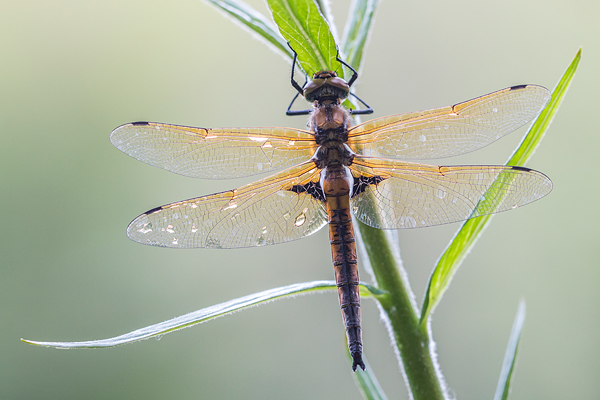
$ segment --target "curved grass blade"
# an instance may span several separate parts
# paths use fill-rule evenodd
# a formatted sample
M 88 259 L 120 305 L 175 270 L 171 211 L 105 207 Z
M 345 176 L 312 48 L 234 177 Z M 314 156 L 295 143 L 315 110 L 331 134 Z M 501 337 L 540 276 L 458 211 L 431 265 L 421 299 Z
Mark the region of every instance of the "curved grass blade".
M 275 51 L 291 59 L 292 53 L 287 45 L 286 40 L 279 34 L 275 25 L 263 15 L 242 1 L 236 0 L 204 0 L 223 11 L 225 15 L 244 28 L 248 30 L 259 39 L 264 39 L 265 43 Z
M 374 374 L 372 369 L 365 356 L 363 354 L 363 360 L 366 367 L 364 371 L 358 367 L 357 371 L 351 376 L 353 376 L 356 384 L 363 394 L 363 397 L 368 400 L 387 400 L 387 397 Z M 348 349 L 347 356 L 351 366 L 353 361 L 353 360 Z
M 500 376 L 494 399 L 495 400 L 507 400 L 509 395 L 512 375 L 516 364 L 516 360 L 521 331 L 525 320 L 525 315 L 526 311 L 525 302 L 521 299 L 514 321 L 504 358 Z
M 281 34 L 298 54 L 298 60 L 304 71 L 310 76 L 319 71 L 326 70 L 338 71 L 343 77 L 341 65 L 336 59 L 337 51 L 334 37 L 327 23 L 313 0 L 267 0 L 270 9 L 274 20 L 278 27 Z
M 581 56 L 581 47 L 575 57 L 552 93 L 552 97 L 548 104 L 540 114 L 519 146 L 508 161 L 506 165 L 519 166 L 524 165 L 528 159 L 532 156 L 540 142 L 553 120 L 565 96 L 577 69 Z
M 429 281 L 421 312 L 420 325 L 421 329 L 426 329 L 426 322 L 430 314 L 442 297 L 456 271 L 489 222 L 493 214 L 465 221 L 440 258 Z M 576 71 L 581 55 L 580 48 L 574 59 L 553 91 L 551 100 L 537 118 L 520 144 L 508 161 L 506 165 L 517 166 L 523 166 L 535 151 L 553 119 L 568 89 Z
M 362 62 L 363 52 L 371 31 L 374 14 L 378 4 L 379 0 L 353 0 L 350 7 L 342 39 L 342 53 L 347 63 L 353 66 L 359 73 Z
M 315 281 L 295 284 L 263 291 L 215 305 L 199 310 L 119 336 L 107 339 L 76 342 L 46 342 L 21 339 L 23 342 L 35 345 L 65 349 L 70 348 L 102 348 L 111 347 L 159 336 L 211 320 L 218 317 L 271 301 L 287 297 L 314 292 L 330 290 L 337 290 L 336 281 Z M 361 296 L 381 295 L 382 291 L 366 284 L 361 284 Z

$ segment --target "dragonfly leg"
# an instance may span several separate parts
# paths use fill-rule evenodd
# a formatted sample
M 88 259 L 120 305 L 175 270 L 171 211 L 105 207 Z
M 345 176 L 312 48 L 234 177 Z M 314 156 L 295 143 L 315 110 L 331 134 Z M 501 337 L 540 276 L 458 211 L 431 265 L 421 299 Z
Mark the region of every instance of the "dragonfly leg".
M 374 110 L 361 99 L 353 93 L 350 93 L 350 95 L 357 99 L 360 102 L 367 108 L 358 110 L 350 110 L 350 113 L 354 115 L 372 114 Z
M 300 86 L 294 77 L 294 73 L 295 67 L 297 60 L 297 54 L 291 46 L 288 41 L 288 45 L 293 53 L 293 57 L 291 73 L 291 83 L 293 87 L 297 90 L 296 94 L 289 105 L 286 111 L 286 115 L 290 116 L 299 115 L 308 115 L 313 110 L 296 110 L 294 111 L 290 109 L 299 95 L 304 95 L 304 88 L 308 81 L 307 77 L 305 75 L 305 80 L 304 85 Z
M 356 70 L 344 61 L 339 57 L 339 48 L 337 49 L 336 60 L 351 70 L 353 74 L 351 78 L 348 82 L 348 86 L 351 87 L 358 77 L 358 74 Z

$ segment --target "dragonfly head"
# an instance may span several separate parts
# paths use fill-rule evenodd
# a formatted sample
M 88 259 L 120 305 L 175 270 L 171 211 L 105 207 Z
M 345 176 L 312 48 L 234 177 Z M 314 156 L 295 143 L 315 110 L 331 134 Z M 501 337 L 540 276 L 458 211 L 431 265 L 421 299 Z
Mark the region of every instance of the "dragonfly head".
M 334 71 L 321 71 L 314 74 L 313 80 L 306 85 L 303 94 L 307 101 L 312 102 L 327 98 L 344 99 L 349 95 L 349 86 L 347 82 L 341 78 L 338 77 Z

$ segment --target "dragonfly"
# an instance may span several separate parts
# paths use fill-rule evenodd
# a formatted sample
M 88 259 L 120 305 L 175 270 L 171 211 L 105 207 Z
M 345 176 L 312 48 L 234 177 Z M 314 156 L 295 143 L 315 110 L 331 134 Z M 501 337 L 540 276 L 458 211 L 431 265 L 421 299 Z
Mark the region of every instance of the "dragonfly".
M 356 110 L 345 108 L 342 102 L 351 95 L 351 87 L 358 77 L 357 71 L 337 57 L 338 61 L 353 73 L 348 82 L 329 70 L 318 72 L 301 87 L 294 78 L 295 52 L 290 81 L 298 93 L 288 108 L 287 115 L 309 115 L 307 129 L 275 127 L 240 128 L 201 128 L 149 122 L 135 122 L 116 127 L 109 139 L 119 150 L 140 161 L 188 177 L 211 179 L 237 178 L 281 170 L 274 174 L 232 190 L 176 202 L 151 209 L 135 218 L 127 228 L 128 238 L 143 244 L 173 248 L 241 248 L 276 244 L 304 238 L 328 225 L 338 295 L 354 371 L 359 367 L 364 370 L 357 257 L 352 217 L 374 228 L 385 229 L 417 228 L 450 223 L 516 208 L 539 199 L 552 191 L 552 181 L 540 172 L 525 167 L 492 165 L 443 166 L 423 164 L 415 161 L 454 156 L 474 151 L 488 145 L 529 122 L 538 115 L 550 98 L 549 90 L 537 85 L 514 86 L 447 107 L 381 117 L 351 127 L 352 115 L 371 113 L 373 109 L 357 98 L 366 108 Z M 313 106 L 309 110 L 292 111 L 290 107 L 300 94 Z

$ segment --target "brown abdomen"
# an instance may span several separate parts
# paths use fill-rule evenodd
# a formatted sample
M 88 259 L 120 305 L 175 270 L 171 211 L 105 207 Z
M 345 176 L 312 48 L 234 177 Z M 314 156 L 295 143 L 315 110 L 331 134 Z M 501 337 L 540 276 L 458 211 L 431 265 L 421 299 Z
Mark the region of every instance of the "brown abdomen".
M 348 345 L 353 361 L 353 371 L 359 366 L 364 370 L 365 366 L 362 359 L 362 340 L 360 310 L 359 281 L 355 243 L 350 208 L 350 189 L 353 183 L 345 168 L 341 166 L 326 167 L 323 189 L 325 195 L 329 220 L 329 230 L 333 261 L 340 304 L 348 339 Z

